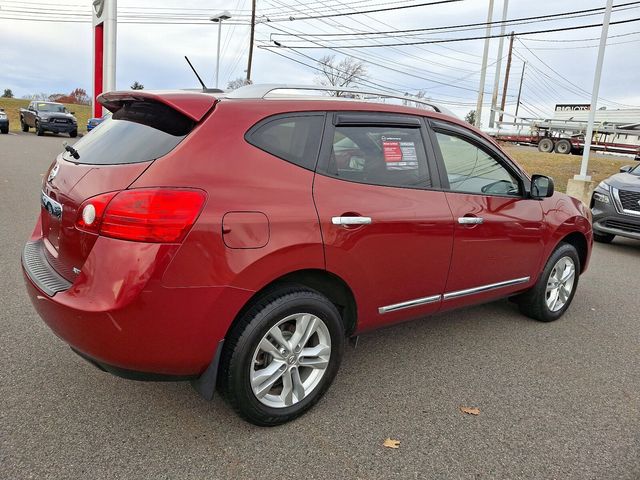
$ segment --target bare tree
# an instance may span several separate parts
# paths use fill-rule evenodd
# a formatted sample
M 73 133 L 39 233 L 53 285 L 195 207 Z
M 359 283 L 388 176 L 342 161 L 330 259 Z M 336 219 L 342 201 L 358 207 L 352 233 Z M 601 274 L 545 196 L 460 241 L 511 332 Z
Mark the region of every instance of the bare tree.
M 252 84 L 253 82 L 243 77 L 239 77 L 235 79 L 228 82 L 227 89 L 230 90 L 234 90 L 243 86 Z
M 327 55 L 319 59 L 317 63 L 321 72 L 317 76 L 316 80 L 320 85 L 347 88 L 352 86 L 367 77 L 368 73 L 364 63 L 351 57 L 346 57 L 339 61 L 336 61 L 335 55 Z M 345 96 L 346 92 L 337 91 L 329 93 L 334 96 Z

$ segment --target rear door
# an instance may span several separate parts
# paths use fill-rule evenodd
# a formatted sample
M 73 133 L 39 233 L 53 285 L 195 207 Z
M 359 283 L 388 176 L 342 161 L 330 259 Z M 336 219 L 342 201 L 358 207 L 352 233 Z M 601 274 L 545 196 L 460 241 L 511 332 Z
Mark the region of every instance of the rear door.
M 450 272 L 446 287 L 443 306 L 447 308 L 475 303 L 522 289 L 534 281 L 543 254 L 544 222 L 543 212 L 539 201 L 528 198 L 526 185 L 528 180 L 510 160 L 489 142 L 470 130 L 444 122 L 432 122 L 432 137 L 440 169 L 444 173 L 442 181 L 455 223 L 454 245 Z
M 434 163 L 426 155 L 430 149 L 421 117 L 375 113 L 340 112 L 328 116 L 318 170 L 314 182 L 314 198 L 322 230 L 327 269 L 343 278 L 353 291 L 358 307 L 359 330 L 435 312 L 439 307 L 446 280 L 452 248 L 453 219 L 443 192 L 437 189 L 439 180 L 433 173 Z

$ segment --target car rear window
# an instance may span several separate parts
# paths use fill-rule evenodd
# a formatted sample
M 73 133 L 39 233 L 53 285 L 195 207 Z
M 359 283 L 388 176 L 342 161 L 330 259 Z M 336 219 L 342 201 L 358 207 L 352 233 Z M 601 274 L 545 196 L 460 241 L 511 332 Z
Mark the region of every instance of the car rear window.
M 99 165 L 130 164 L 154 160 L 165 155 L 175 148 L 189 133 L 195 125 L 192 120 L 167 106 L 156 102 L 142 101 L 125 102 L 122 106 L 73 146 L 79 154 L 79 158 L 74 158 L 68 151 L 64 155 L 65 159 L 75 163 Z

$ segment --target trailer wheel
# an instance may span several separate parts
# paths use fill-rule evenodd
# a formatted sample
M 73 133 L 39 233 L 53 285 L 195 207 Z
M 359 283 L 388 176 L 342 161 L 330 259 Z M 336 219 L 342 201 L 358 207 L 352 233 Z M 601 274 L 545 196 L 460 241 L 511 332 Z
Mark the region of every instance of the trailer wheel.
M 540 152 L 547 153 L 551 153 L 554 149 L 554 145 L 553 141 L 549 138 L 544 138 L 539 141 L 538 145 L 538 149 Z
M 555 152 L 559 154 L 568 154 L 571 152 L 572 146 L 570 141 L 566 139 L 559 139 L 555 145 Z

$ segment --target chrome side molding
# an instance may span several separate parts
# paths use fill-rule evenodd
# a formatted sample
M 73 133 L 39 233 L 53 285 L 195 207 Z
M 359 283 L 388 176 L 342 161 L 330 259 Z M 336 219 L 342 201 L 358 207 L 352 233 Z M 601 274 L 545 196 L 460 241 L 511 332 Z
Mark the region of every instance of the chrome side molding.
M 449 300 L 469 295 L 480 293 L 497 289 L 516 285 L 528 282 L 531 278 L 528 276 L 519 278 L 486 285 L 484 285 L 467 289 L 446 293 L 442 296 L 444 300 Z
M 380 314 L 382 314 L 404 309 L 418 306 L 437 302 L 441 300 L 441 295 L 433 295 L 431 296 L 425 297 L 411 300 L 399 303 L 381 307 L 380 306 L 378 310 Z

